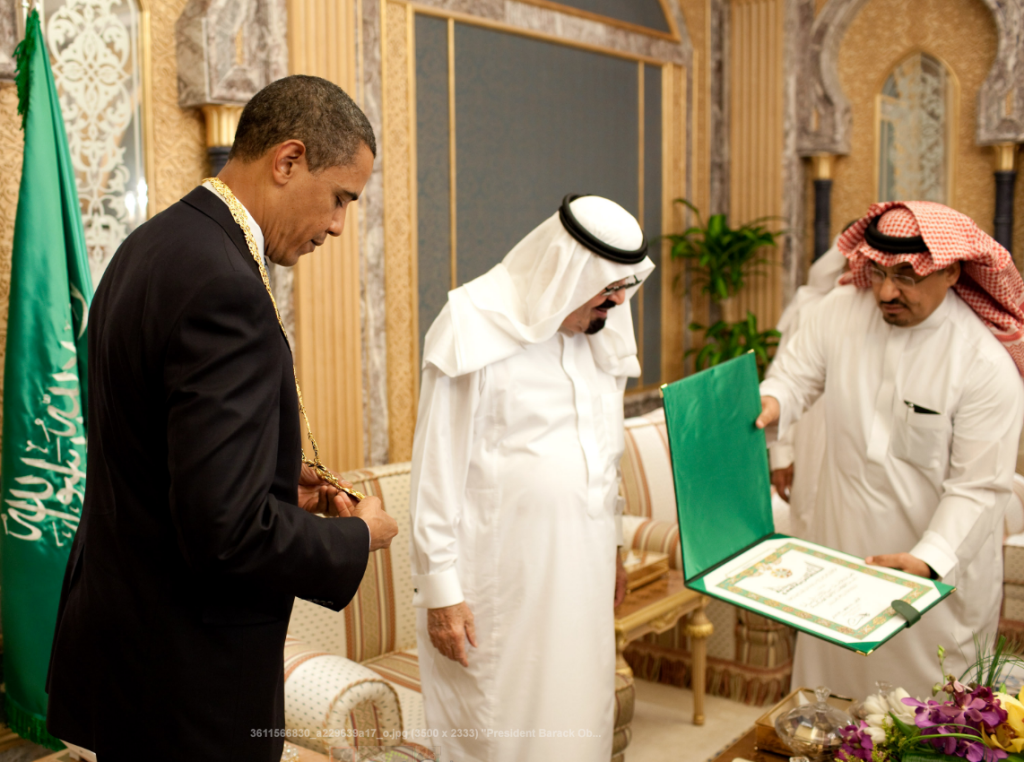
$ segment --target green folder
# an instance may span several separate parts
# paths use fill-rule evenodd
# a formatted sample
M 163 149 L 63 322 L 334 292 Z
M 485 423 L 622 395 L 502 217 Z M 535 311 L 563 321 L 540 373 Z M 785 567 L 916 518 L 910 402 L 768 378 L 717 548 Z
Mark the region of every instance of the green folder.
M 755 357 L 750 353 L 662 387 L 676 496 L 685 585 L 852 650 L 869 654 L 950 594 L 954 588 L 941 582 L 912 577 L 921 606 L 901 600 L 887 610 L 889 635 L 879 638 L 869 637 L 850 643 L 851 634 L 837 625 L 828 631 L 841 632 L 847 637 L 834 637 L 824 633 L 828 620 L 815 618 L 764 598 L 752 598 L 748 604 L 723 588 L 727 581 L 708 585 L 708 575 L 766 542 L 787 538 L 775 532 L 771 504 L 770 475 L 764 431 L 753 425 L 761 410 Z M 851 569 L 860 565 L 836 551 L 799 541 L 819 556 Z M 868 566 L 864 577 L 892 580 L 890 571 Z M 816 622 L 818 628 L 808 625 L 808 618 Z

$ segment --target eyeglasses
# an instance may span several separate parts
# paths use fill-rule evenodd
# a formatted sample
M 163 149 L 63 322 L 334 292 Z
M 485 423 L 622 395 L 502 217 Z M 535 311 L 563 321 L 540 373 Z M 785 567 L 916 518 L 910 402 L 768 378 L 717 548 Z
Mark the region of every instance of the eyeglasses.
M 898 289 L 913 289 L 934 273 L 924 276 L 917 276 L 906 274 L 887 273 L 883 270 L 873 265 L 870 269 L 870 277 L 873 284 L 883 284 L 887 277 Z
M 622 290 L 641 285 L 642 281 L 637 276 L 633 276 L 633 281 L 623 283 L 619 285 L 610 286 L 600 293 L 601 296 L 610 296 Z

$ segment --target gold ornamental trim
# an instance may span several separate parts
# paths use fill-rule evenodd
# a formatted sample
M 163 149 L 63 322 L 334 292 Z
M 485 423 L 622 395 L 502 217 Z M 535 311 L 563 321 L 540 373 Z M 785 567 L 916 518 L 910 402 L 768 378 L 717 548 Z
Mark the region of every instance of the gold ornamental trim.
M 229 147 L 233 144 L 234 138 L 243 107 L 236 105 L 214 104 L 206 104 L 201 107 L 205 120 L 206 130 L 206 144 L 208 148 L 217 147 Z

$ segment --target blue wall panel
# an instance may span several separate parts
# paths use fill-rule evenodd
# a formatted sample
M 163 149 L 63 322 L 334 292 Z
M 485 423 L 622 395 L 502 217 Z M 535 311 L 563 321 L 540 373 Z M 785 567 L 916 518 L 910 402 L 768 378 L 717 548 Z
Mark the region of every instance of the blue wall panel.
M 556 0 L 556 2 L 582 10 L 661 31 L 669 32 L 669 27 L 659 0 Z
M 446 302 L 451 283 L 450 266 L 450 219 L 448 50 L 446 21 L 418 14 L 416 18 L 416 75 L 418 247 L 419 336 L 421 350 L 424 337 L 431 324 Z
M 484 273 L 500 260 L 526 234 L 555 211 L 566 193 L 594 193 L 612 198 L 636 215 L 638 199 L 638 80 L 636 63 L 582 50 L 458 23 L 455 38 L 458 205 L 458 276 L 461 284 Z

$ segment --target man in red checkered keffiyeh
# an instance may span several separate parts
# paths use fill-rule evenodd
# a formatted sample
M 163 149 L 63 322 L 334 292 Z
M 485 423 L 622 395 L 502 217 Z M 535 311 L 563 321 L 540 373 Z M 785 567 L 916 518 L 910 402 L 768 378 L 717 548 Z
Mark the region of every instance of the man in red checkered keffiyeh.
M 1001 599 L 1003 515 L 1011 497 L 1020 435 L 1024 420 L 1024 285 L 1008 252 L 963 215 L 937 203 L 912 201 L 877 203 L 836 242 L 850 264 L 850 272 L 800 320 L 800 326 L 779 351 L 761 388 L 763 410 L 755 423 L 762 428 L 777 421 L 780 437 L 818 399 L 825 415 L 825 434 L 814 507 L 806 513 L 803 539 L 865 559 L 866 563 L 954 584 L 959 592 L 930 609 L 910 630 L 889 641 L 864 664 L 863 657 L 802 633 L 797 639 L 793 675 L 794 685 L 827 685 L 841 695 L 867 695 L 881 678 L 921 695 L 933 685 L 935 643 L 945 646 L 948 671 L 959 675 L 967 666 L 964 654 L 973 652 L 972 634 L 997 631 Z M 855 616 L 843 622 L 855 629 L 864 623 Z
M 979 228 L 971 218 L 944 205 L 927 201 L 891 201 L 874 204 L 864 217 L 847 229 L 839 238 L 838 247 L 850 262 L 850 271 L 840 282 L 853 284 L 860 288 L 871 288 L 873 263 L 884 268 L 894 268 L 902 264 L 910 264 L 915 275 L 926 277 L 960 262 L 960 275 L 952 287 L 960 297 L 982 320 L 1011 355 L 1020 373 L 1024 376 L 1024 284 L 1009 252 Z

